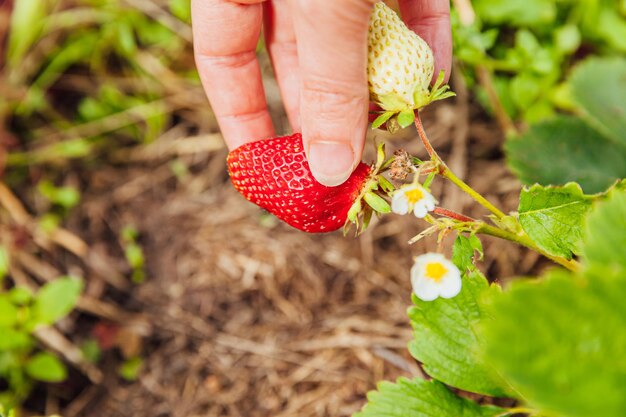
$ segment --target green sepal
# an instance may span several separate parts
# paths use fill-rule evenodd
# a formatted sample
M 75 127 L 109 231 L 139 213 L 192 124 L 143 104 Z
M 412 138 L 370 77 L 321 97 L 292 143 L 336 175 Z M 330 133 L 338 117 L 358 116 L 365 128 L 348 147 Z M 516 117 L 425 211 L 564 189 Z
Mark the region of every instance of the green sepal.
M 425 180 L 422 185 L 427 191 L 430 191 L 430 186 L 432 182 L 437 174 L 437 173 L 438 172 L 434 171 L 430 173 Z
M 388 194 L 389 194 L 396 189 L 395 188 L 392 183 L 383 176 L 378 174 L 377 179 L 377 180 L 381 189 Z
M 378 96 L 378 100 L 377 102 L 380 107 L 387 112 L 391 112 L 393 114 L 397 113 L 411 107 L 410 103 L 408 103 L 402 98 L 394 94 L 386 94 L 388 95 Z
M 376 166 L 376 171 L 379 171 L 382 165 L 384 164 L 386 156 L 385 153 L 385 144 L 386 143 L 382 142 L 377 146 L 377 158 L 375 168 Z
M 366 203 L 378 213 L 391 213 L 391 208 L 388 202 L 378 195 L 371 191 L 364 194 L 364 199 Z
M 392 111 L 386 111 L 378 116 L 372 123 L 371 125 L 372 129 L 376 129 L 378 128 L 388 121 L 395 113 Z
M 373 210 L 370 206 L 366 206 L 364 210 L 362 227 L 361 228 L 361 232 L 365 231 L 368 227 L 370 223 L 373 214 Z
M 398 123 L 402 128 L 406 128 L 407 127 L 413 123 L 415 119 L 415 115 L 413 110 L 402 110 L 398 115 L 397 119 Z
M 349 221 L 353 223 L 357 223 L 357 219 L 360 212 L 361 212 L 362 206 L 361 199 L 357 199 L 353 204 L 349 210 L 348 213 L 347 217 Z

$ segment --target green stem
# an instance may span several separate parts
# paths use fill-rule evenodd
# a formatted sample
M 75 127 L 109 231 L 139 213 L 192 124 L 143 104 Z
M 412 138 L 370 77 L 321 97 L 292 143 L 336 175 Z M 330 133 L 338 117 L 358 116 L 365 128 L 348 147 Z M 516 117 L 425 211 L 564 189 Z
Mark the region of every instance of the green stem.
M 420 138 L 423 144 L 431 158 L 439 167 L 439 174 L 448 179 L 456 185 L 480 204 L 500 219 L 506 217 L 505 213 L 497 208 L 481 195 L 453 173 L 439 156 L 433 148 L 428 139 L 418 113 L 416 110 L 415 117 L 415 124 Z
M 539 247 L 525 234 L 519 235 L 484 223 L 480 224 L 478 222 L 479 226 L 476 232 L 497 237 L 514 242 L 537 252 L 573 272 L 579 270 L 580 264 L 574 260 L 568 260 L 562 257 L 554 256 L 549 254 Z
M 442 176 L 448 179 L 456 185 L 480 204 L 492 213 L 499 219 L 506 217 L 506 215 L 492 204 L 480 194 L 459 178 L 449 169 L 445 165 L 442 173 L 441 171 Z

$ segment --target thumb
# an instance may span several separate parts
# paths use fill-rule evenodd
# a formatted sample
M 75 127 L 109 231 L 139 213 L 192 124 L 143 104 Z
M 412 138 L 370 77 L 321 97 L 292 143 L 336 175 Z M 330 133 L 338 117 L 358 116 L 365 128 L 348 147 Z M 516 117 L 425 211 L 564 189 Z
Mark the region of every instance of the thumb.
M 290 4 L 293 14 L 301 76 L 300 105 L 303 142 L 313 176 L 321 183 L 328 186 L 335 186 L 345 182 L 361 159 L 367 126 L 369 96 L 367 84 L 367 46 L 368 24 L 373 4 L 373 0 L 348 0 L 340 1 L 314 0 L 292 0 Z

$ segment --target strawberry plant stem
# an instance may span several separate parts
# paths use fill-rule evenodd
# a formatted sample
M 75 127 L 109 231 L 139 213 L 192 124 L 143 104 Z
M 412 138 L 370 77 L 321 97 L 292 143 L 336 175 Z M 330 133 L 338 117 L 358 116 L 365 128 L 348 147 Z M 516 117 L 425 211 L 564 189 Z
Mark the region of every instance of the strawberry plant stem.
M 537 252 L 547 258 L 571 271 L 576 271 L 579 269 L 580 265 L 576 260 L 569 260 L 562 257 L 554 256 L 547 253 L 540 248 L 525 234 L 516 234 L 490 225 L 480 222 L 481 223 L 476 232 L 497 237 L 514 242 Z
M 421 140 L 432 160 L 435 162 L 438 167 L 438 173 L 452 182 L 476 201 L 500 219 L 506 217 L 506 215 L 492 204 L 480 194 L 459 178 L 449 169 L 433 148 L 427 136 L 417 111 L 415 112 L 415 125 Z

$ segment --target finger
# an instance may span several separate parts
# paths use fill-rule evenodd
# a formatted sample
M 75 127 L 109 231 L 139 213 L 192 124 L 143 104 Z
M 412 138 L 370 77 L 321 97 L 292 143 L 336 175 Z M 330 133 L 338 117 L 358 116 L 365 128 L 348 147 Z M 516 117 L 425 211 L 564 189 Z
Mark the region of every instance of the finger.
M 452 40 L 450 20 L 450 7 L 449 0 L 399 0 L 400 11 L 403 19 L 409 28 L 416 32 L 421 37 L 426 41 L 433 51 L 435 60 L 435 69 L 433 77 L 435 80 L 441 70 L 445 70 L 445 81 L 448 81 L 450 74 L 452 58 Z
M 368 23 L 374 1 L 366 0 L 348 0 L 338 1 L 316 0 L 290 0 L 293 15 L 301 74 L 300 105 L 303 140 L 312 173 L 320 183 L 330 186 L 339 185 L 347 179 L 360 160 L 366 132 L 368 111 L 367 62 L 367 45 Z
M 195 58 L 200 77 L 228 147 L 232 149 L 248 142 L 274 136 L 274 131 L 267 107 L 260 69 L 255 52 L 262 25 L 262 4 L 243 5 L 224 0 L 191 0 Z
M 283 101 L 292 129 L 299 132 L 301 128 L 299 110 L 300 72 L 299 68 L 295 34 L 289 6 L 286 0 L 272 0 L 264 3 L 265 32 L 266 44 L 271 58 Z

